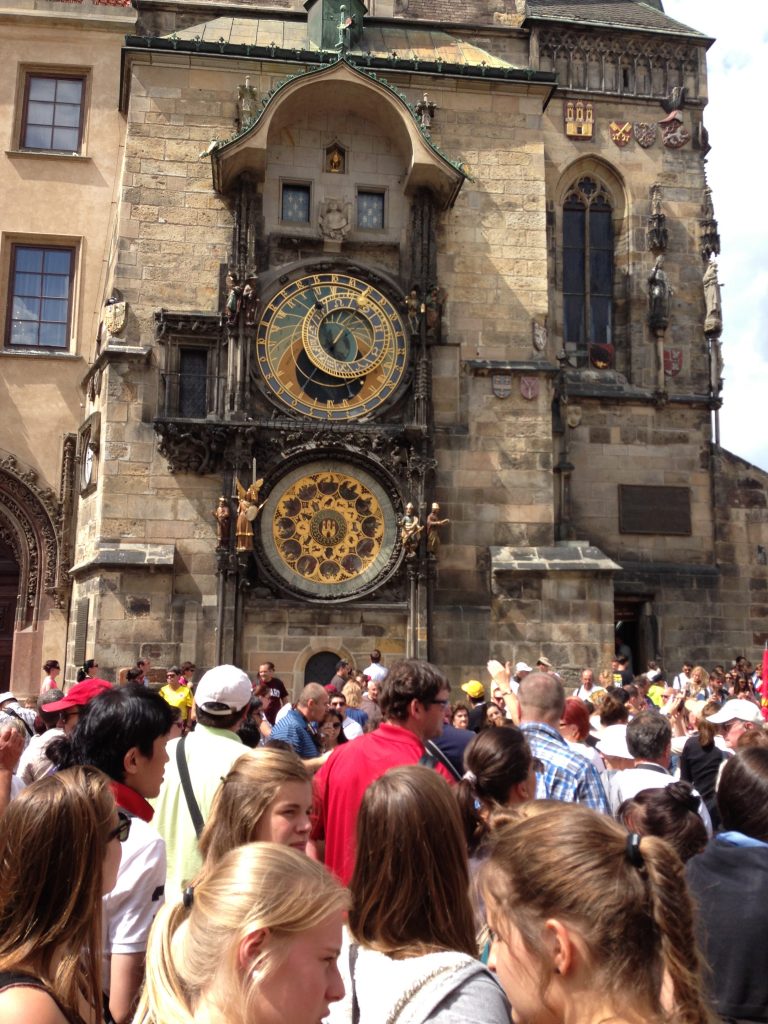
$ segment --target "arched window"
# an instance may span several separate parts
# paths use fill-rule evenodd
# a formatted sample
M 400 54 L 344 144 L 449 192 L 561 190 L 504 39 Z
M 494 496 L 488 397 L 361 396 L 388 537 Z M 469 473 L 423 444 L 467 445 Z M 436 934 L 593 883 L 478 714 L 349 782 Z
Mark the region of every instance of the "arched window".
M 576 351 L 587 355 L 589 344 L 612 345 L 612 305 L 614 256 L 613 215 L 611 199 L 605 187 L 590 177 L 585 176 L 579 179 L 567 193 L 563 207 L 563 320 L 566 351 Z

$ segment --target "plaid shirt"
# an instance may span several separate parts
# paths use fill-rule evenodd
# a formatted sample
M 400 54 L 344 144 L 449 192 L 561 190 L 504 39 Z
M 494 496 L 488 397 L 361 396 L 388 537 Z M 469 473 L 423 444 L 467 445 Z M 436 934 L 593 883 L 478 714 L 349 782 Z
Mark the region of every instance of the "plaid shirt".
M 534 756 L 542 762 L 542 770 L 536 773 L 536 798 L 583 803 L 597 811 L 610 815 L 608 800 L 597 769 L 584 757 L 572 751 L 556 729 L 544 723 L 523 723 L 521 729 L 525 734 Z

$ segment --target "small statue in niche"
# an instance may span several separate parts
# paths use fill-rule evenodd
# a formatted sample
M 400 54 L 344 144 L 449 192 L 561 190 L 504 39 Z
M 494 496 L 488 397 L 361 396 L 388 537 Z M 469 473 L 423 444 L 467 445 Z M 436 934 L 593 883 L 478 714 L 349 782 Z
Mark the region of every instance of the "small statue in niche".
M 351 229 L 351 202 L 344 203 L 340 200 L 335 198 L 328 198 L 321 204 L 318 221 L 321 234 L 326 238 L 341 241 L 345 239 Z
M 429 100 L 428 94 L 425 92 L 422 99 L 415 107 L 415 111 L 419 119 L 421 127 L 428 131 L 431 127 L 437 108 L 436 104 Z
M 326 152 L 326 173 L 343 174 L 346 170 L 346 155 L 344 149 L 337 145 L 332 145 Z
M 405 552 L 405 556 L 408 560 L 414 558 L 417 552 L 419 540 L 424 527 L 419 522 L 418 515 L 415 513 L 413 504 L 410 501 L 405 508 L 405 512 L 400 521 L 400 529 L 401 539 Z
M 716 261 L 712 260 L 707 266 L 703 277 L 706 311 L 704 330 L 706 334 L 719 335 L 722 330 L 722 310 L 720 285 L 718 279 L 718 270 Z
M 244 287 L 242 294 L 242 307 L 244 311 L 245 325 L 251 327 L 256 325 L 259 307 L 259 301 L 255 286 L 249 281 Z
M 239 282 L 238 275 L 232 269 L 227 273 L 226 282 L 228 293 L 225 308 L 225 318 L 228 325 L 232 326 L 236 324 L 242 303 L 243 291 L 243 287 Z
M 425 304 L 426 334 L 428 343 L 438 344 L 441 340 L 442 313 L 445 293 L 434 283 L 429 288 L 426 295 Z
M 663 269 L 664 263 L 664 257 L 660 255 L 656 260 L 653 268 L 648 277 L 648 325 L 655 332 L 662 332 L 666 330 L 669 324 L 670 302 L 672 292 L 669 285 L 666 273 Z
M 243 488 L 239 481 L 236 481 L 239 500 L 236 524 L 236 551 L 240 553 L 253 551 L 254 544 L 253 525 L 264 503 L 257 505 L 258 497 L 263 481 L 263 477 L 252 483 L 247 490 Z
M 217 522 L 217 549 L 225 549 L 229 546 L 231 527 L 231 514 L 228 501 L 225 496 L 220 496 L 217 508 L 211 513 Z
M 429 514 L 427 518 L 427 548 L 430 555 L 437 557 L 441 541 L 439 528 L 450 523 L 450 519 L 446 518 L 440 519 L 440 507 L 438 503 L 433 503 Z

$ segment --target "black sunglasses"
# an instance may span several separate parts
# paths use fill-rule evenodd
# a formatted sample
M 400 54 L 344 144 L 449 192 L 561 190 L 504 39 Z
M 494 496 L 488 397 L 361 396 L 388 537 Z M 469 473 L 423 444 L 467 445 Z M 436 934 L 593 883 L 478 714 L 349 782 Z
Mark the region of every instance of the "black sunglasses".
M 116 838 L 122 843 L 126 841 L 130 833 L 131 827 L 131 818 L 121 810 L 117 811 L 119 822 L 117 827 L 109 832 L 107 841 L 111 841 Z

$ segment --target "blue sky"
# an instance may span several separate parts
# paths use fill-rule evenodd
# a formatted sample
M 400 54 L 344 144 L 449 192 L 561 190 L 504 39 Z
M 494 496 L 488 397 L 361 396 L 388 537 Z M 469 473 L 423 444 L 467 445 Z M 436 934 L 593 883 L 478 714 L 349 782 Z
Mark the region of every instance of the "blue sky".
M 709 102 L 704 115 L 712 148 L 707 161 L 707 172 L 720 232 L 722 252 L 718 261 L 723 307 L 724 404 L 720 413 L 721 443 L 727 449 L 768 471 L 768 221 L 765 203 L 766 157 L 768 142 L 762 109 L 765 70 L 768 65 L 768 1 L 748 0 L 727 4 L 719 0 L 662 0 L 667 15 L 716 39 L 708 53 Z

